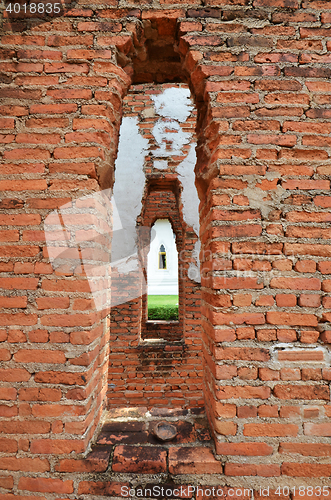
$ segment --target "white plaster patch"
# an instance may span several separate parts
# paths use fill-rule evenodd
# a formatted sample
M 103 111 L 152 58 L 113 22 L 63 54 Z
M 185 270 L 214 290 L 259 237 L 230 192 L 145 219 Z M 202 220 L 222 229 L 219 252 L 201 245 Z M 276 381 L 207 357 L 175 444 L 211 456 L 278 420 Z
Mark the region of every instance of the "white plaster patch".
M 183 217 L 186 223 L 190 226 L 192 226 L 196 234 L 199 235 L 199 200 L 195 184 L 195 176 L 194 169 L 196 162 L 196 154 L 195 150 L 196 144 L 192 143 L 188 154 L 184 160 L 177 166 L 177 171 L 183 186 L 183 190 L 181 195 L 183 206 Z
M 183 216 L 184 220 L 188 225 L 193 227 L 195 234 L 199 237 L 199 200 L 195 184 L 195 176 L 194 169 L 196 162 L 196 154 L 195 150 L 196 144 L 192 142 L 188 156 L 177 166 L 177 171 L 183 186 L 183 190 L 181 194 L 183 206 Z M 199 253 L 201 246 L 199 239 L 195 244 L 193 254 L 196 264 L 190 263 L 188 274 L 190 279 L 197 282 L 201 282 Z
M 153 97 L 157 114 L 170 119 L 170 121 L 158 120 L 153 129 L 153 133 L 159 146 L 153 153 L 156 156 L 180 155 L 184 145 L 190 143 L 192 139 L 192 134 L 183 131 L 179 123 L 185 122 L 192 112 L 193 108 L 189 89 L 177 88 L 168 88 L 160 95 Z M 181 199 L 183 207 L 183 218 L 186 223 L 193 228 L 196 235 L 199 236 L 199 200 L 195 184 L 195 175 L 194 170 L 196 162 L 195 143 L 192 143 L 188 154 L 176 169 L 181 181 L 183 188 L 181 195 Z M 188 274 L 189 278 L 197 282 L 201 282 L 199 254 L 201 245 L 199 239 L 195 244 L 193 254 L 196 264 L 191 263 L 189 267 Z
M 302 360 L 296 361 L 279 361 L 278 356 L 278 352 L 287 352 L 304 350 L 319 351 L 323 352 L 323 360 L 315 361 L 309 361 L 309 363 L 317 363 L 323 365 L 330 366 L 331 358 L 331 354 L 327 348 L 323 346 L 312 346 L 306 345 L 302 346 L 291 342 L 287 343 L 282 342 L 278 342 L 269 348 L 271 358 L 270 363 L 270 367 L 274 369 L 281 369 L 286 363 L 288 364 L 292 363 L 297 364 L 301 364 L 304 362 Z
M 173 120 L 169 121 L 158 120 L 154 126 L 152 132 L 155 138 L 156 142 L 159 147 L 152 152 L 153 156 L 160 157 L 179 155 L 181 154 L 183 146 L 190 143 L 191 134 L 183 131 L 180 126 L 178 122 Z
M 200 255 L 201 243 L 199 238 L 195 243 L 194 248 L 192 254 L 196 262 L 196 264 L 190 263 L 188 273 L 189 278 L 194 281 L 198 283 L 201 283 L 200 264 L 199 253 Z
M 145 177 L 143 169 L 146 153 L 148 149 L 148 140 L 142 137 L 139 130 L 137 117 L 123 117 L 120 132 L 118 154 L 115 165 L 115 180 L 112 198 L 112 202 L 116 210 L 113 211 L 114 229 L 112 243 L 112 265 L 119 265 L 121 270 L 125 271 L 133 266 L 132 259 L 134 255 L 137 255 L 137 247 L 136 242 L 137 238 L 136 225 L 136 220 L 142 209 L 142 203 L 145 181 Z M 125 257 L 132 260 L 128 266 L 125 263 Z
M 249 203 L 249 207 L 260 210 L 263 217 L 267 218 L 270 212 L 276 207 L 280 205 L 280 200 L 284 199 L 286 193 L 285 189 L 278 185 L 276 190 L 272 191 L 272 199 L 267 200 L 267 194 L 265 191 L 259 190 L 254 187 L 248 187 L 243 190 L 243 195 L 247 196 Z
M 168 162 L 165 160 L 154 160 L 153 164 L 154 168 L 157 168 L 159 170 L 166 170 L 168 167 Z
M 146 108 L 141 112 L 141 116 L 144 118 L 154 117 L 155 115 L 155 111 L 151 106 L 150 108 Z
M 168 88 L 161 95 L 152 96 L 155 105 L 156 113 L 166 118 L 170 118 L 178 121 L 184 123 L 190 115 L 193 109 L 193 105 L 190 96 L 190 90 L 183 88 Z

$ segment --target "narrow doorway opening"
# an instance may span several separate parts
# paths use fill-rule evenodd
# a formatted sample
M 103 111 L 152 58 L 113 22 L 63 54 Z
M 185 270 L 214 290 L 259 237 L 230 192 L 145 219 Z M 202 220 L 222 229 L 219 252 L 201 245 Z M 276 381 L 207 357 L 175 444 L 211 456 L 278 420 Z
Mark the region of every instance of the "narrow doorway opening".
M 118 241 L 119 254 L 112 265 L 110 336 L 108 407 L 135 406 L 190 407 L 202 403 L 201 328 L 201 291 L 199 267 L 199 201 L 195 185 L 196 143 L 195 132 L 197 113 L 188 85 L 183 83 L 132 84 L 123 102 L 123 113 L 115 171 L 115 180 L 113 192 L 114 206 L 121 222 L 113 237 L 113 242 Z M 158 311 L 161 305 L 154 302 L 167 299 L 166 309 L 175 315 L 152 317 L 152 298 Z M 162 289 L 153 293 L 152 280 L 157 275 L 163 276 Z M 158 225 L 168 228 L 169 238 L 155 237 Z M 171 268 L 175 268 L 175 285 L 170 283 Z M 148 269 L 154 258 L 154 272 Z
M 176 236 L 173 230 L 169 219 L 157 219 L 151 228 L 155 235 L 151 242 L 149 252 L 147 258 L 147 268 L 148 320 L 161 320 L 165 321 L 172 320 L 178 320 L 178 253 L 176 243 Z

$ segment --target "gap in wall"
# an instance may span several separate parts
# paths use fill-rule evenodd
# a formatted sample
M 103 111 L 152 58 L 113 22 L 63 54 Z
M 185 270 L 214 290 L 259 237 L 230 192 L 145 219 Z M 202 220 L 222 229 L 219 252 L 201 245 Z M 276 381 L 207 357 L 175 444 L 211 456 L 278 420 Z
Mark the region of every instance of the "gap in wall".
M 195 185 L 194 167 L 196 162 L 195 145 L 196 110 L 187 84 L 181 83 L 161 84 L 137 84 L 132 86 L 123 103 L 123 115 L 115 173 L 113 196 L 121 224 L 113 234 L 113 247 L 118 257 L 112 267 L 112 295 L 115 299 L 111 314 L 111 335 L 109 377 L 109 405 L 133 405 L 137 404 L 168 406 L 189 406 L 187 380 L 192 376 L 198 378 L 197 383 L 190 386 L 196 397 L 195 401 L 202 401 L 201 364 L 197 347 L 200 343 L 200 315 L 199 230 L 198 197 Z M 157 220 L 167 220 L 174 232 L 178 256 L 178 320 L 156 321 L 148 319 L 147 288 L 147 258 L 155 235 L 152 227 Z
M 179 279 L 178 272 L 178 252 L 176 242 L 176 236 L 173 231 L 170 220 L 165 218 L 156 220 L 151 229 L 151 235 L 155 232 L 155 236 L 151 238 L 149 251 L 147 257 L 147 270 L 148 320 L 157 320 L 161 321 L 178 320 L 178 283 Z

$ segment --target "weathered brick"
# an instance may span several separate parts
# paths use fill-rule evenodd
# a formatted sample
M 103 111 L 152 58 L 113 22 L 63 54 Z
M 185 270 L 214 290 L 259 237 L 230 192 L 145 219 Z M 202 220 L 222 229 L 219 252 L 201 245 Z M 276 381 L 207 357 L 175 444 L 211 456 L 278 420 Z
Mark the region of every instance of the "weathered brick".
M 289 476 L 306 477 L 319 477 L 317 478 L 325 477 L 329 477 L 330 473 L 330 469 L 331 469 L 329 464 L 325 464 L 299 463 L 285 463 L 285 461 L 282 465 L 282 474 Z
M 262 464 L 246 464 L 226 463 L 224 471 L 225 474 L 231 476 L 258 476 L 265 477 L 280 476 L 280 466 L 275 464 L 276 465 Z
M 31 448 L 31 453 L 42 454 L 53 454 L 57 455 L 68 454 L 73 452 L 78 453 L 82 453 L 85 447 L 83 440 L 57 439 L 36 439 L 31 442 L 30 450 Z
M 313 386 L 305 385 L 301 386 L 297 385 L 276 385 L 273 391 L 276 397 L 283 399 L 308 399 L 306 400 L 316 399 L 329 400 L 329 390 L 328 386 Z
M 320 444 L 312 443 L 281 443 L 280 445 L 279 452 L 282 453 L 289 454 L 294 453 L 298 453 L 304 456 L 330 456 L 331 450 L 331 445 L 327 444 L 319 443 Z
M 218 395 L 219 399 L 243 398 L 246 399 L 255 398 L 262 399 L 266 399 L 270 397 L 270 388 L 261 386 L 253 387 L 255 386 L 224 386 L 218 388 Z
M 153 473 L 166 472 L 166 449 L 159 447 L 143 447 L 120 445 L 115 448 L 112 469 L 115 472 L 123 472 L 130 471 L 130 473 L 135 472 Z
M 272 446 L 268 445 L 264 443 L 256 443 L 251 442 L 247 443 L 216 443 L 216 453 L 219 455 L 229 455 L 252 456 L 262 456 L 269 455 L 273 452 Z
M 50 424 L 41 420 L 36 420 L 34 421 L 28 421 L 24 422 L 16 421 L 4 421 L 0 423 L 0 431 L 4 433 L 13 434 L 47 434 L 50 430 Z
M 30 458 L 2 457 L 0 460 L 0 470 L 22 471 L 26 471 L 31 473 L 40 472 L 44 472 L 49 471 L 49 462 L 44 459 L 34 458 L 36 459 Z M 35 489 L 31 491 L 36 491 Z
M 269 353 L 267 349 L 258 349 L 243 347 L 244 348 L 234 347 L 225 347 L 221 348 L 215 348 L 215 358 L 219 360 L 225 360 L 229 359 L 233 360 L 234 359 L 262 361 L 266 361 L 270 359 Z
M 45 63 L 44 68 L 45 73 L 83 73 L 87 74 L 89 71 L 89 66 L 85 63 L 78 64 L 70 63 L 57 63 L 53 62 L 55 63 Z
M 298 434 L 299 426 L 292 424 L 271 424 L 245 424 L 244 427 L 243 434 L 247 436 L 295 436 Z
M 291 313 L 274 311 L 268 311 L 266 314 L 266 322 L 270 324 L 279 325 L 288 325 L 295 326 L 293 325 L 308 326 L 317 326 L 317 319 L 314 315 L 310 314 Z
M 60 104 L 35 104 L 30 107 L 30 113 L 33 114 L 63 114 L 67 113 L 74 112 L 77 110 L 77 104 L 71 103 L 62 103 Z
M 286 350 L 278 352 L 278 359 L 281 361 L 323 361 L 324 359 L 324 355 L 323 351 L 319 350 L 310 350 L 300 349 L 298 350 Z
M 321 283 L 319 279 L 315 278 L 272 278 L 269 285 L 273 288 L 279 288 L 291 290 L 321 290 Z
M 69 480 L 63 481 L 61 479 L 45 478 L 35 478 L 21 477 L 18 485 L 21 490 L 24 490 L 36 492 L 48 493 L 67 494 L 73 493 L 73 481 Z
M 209 448 L 175 447 L 171 447 L 169 450 L 169 472 L 175 474 L 208 474 L 217 473 L 221 474 L 223 470 L 222 462 L 216 460 Z
M 78 489 L 79 494 L 86 494 L 106 496 L 116 496 L 120 495 L 123 486 L 128 487 L 128 483 L 123 483 L 95 481 L 80 481 Z
M 60 401 L 62 393 L 60 389 L 36 388 L 24 388 L 19 390 L 19 400 L 26 401 Z

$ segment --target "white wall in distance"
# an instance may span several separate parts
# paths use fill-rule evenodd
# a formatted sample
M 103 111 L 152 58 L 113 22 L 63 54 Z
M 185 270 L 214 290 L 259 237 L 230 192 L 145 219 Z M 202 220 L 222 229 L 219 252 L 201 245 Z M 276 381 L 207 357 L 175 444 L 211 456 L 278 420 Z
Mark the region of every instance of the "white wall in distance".
M 150 248 L 148 255 L 147 279 L 148 285 L 148 295 L 178 295 L 178 255 L 175 238 L 170 221 L 167 219 L 158 219 L 153 226 L 155 233 L 155 238 L 151 241 Z M 166 269 L 159 269 L 159 253 L 161 245 L 165 246 L 166 256 L 166 261 L 167 265 Z

